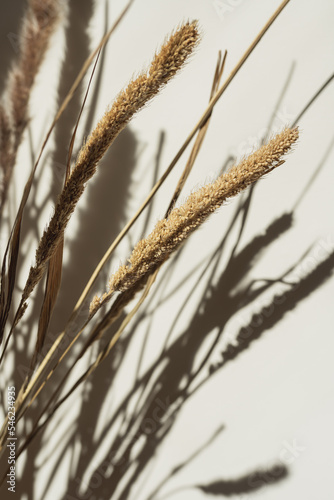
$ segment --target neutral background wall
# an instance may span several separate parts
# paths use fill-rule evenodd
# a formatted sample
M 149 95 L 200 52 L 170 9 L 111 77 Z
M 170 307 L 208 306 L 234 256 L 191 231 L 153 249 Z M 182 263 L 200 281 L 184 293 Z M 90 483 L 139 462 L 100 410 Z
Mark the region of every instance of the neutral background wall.
M 168 437 L 156 450 L 141 478 L 133 484 L 129 499 L 144 500 L 173 468 L 184 462 L 188 464 L 172 477 L 155 498 L 194 500 L 227 495 L 238 499 L 332 498 L 334 390 L 332 352 L 333 346 L 334 239 L 333 220 L 333 134 L 334 86 L 332 82 L 300 121 L 300 142 L 283 166 L 259 182 L 253 192 L 244 225 L 240 214 L 234 224 L 210 283 L 211 264 L 198 284 L 199 277 L 229 227 L 243 197 L 232 201 L 191 237 L 167 278 L 157 282 L 157 293 L 145 310 L 147 314 L 131 333 L 133 339 L 121 369 L 119 380 L 101 407 L 92 408 L 85 421 L 88 430 L 96 412 L 102 412 L 94 435 L 97 439 L 106 419 L 135 381 L 139 353 L 146 339 L 140 374 L 156 359 L 171 329 L 170 344 L 186 331 L 198 342 L 205 337 L 200 355 L 188 345 L 173 362 L 177 373 L 194 357 L 194 370 L 220 328 L 224 331 L 202 376 L 207 376 L 209 365 L 219 363 L 224 346 L 237 336 L 241 327 L 249 325 L 254 313 L 263 326 L 252 323 L 252 334 L 258 338 L 236 358 L 217 371 L 201 389 L 183 405 Z M 95 89 L 85 111 L 77 147 L 126 81 L 148 63 L 165 36 L 184 19 L 199 19 L 203 40 L 188 65 L 148 107 L 141 112 L 120 136 L 82 200 L 67 232 L 63 286 L 51 331 L 59 332 L 87 279 L 120 227 L 134 212 L 149 190 L 155 175 L 161 175 L 207 105 L 218 50 L 228 50 L 225 78 L 278 5 L 278 0 L 136 0 L 103 53 Z M 242 156 L 259 145 L 274 112 L 271 132 L 291 123 L 334 70 L 334 4 L 329 0 L 291 0 L 216 106 L 205 142 L 183 193 L 183 198 L 198 186 L 215 177 L 230 155 Z M 55 35 L 31 99 L 33 152 L 37 151 L 56 106 L 60 73 L 64 82 L 60 92 L 66 91 L 89 51 L 96 46 L 105 28 L 109 27 L 126 2 L 102 2 L 68 1 L 68 13 L 73 29 L 63 23 Z M 37 235 L 28 229 L 25 244 L 26 266 L 33 260 L 34 241 L 51 214 L 53 201 L 38 209 L 51 183 L 55 196 L 60 186 L 69 133 L 66 127 L 76 115 L 77 108 L 73 105 L 51 142 L 49 158 L 39 176 L 40 182 L 34 194 L 35 211 L 31 220 L 38 221 Z M 156 197 L 145 228 L 143 217 L 120 247 L 99 285 L 102 290 L 110 272 L 125 260 L 143 230 L 146 235 L 163 214 L 187 157 L 187 151 Z M 83 433 L 74 454 L 65 451 L 59 471 L 50 479 L 48 475 L 55 460 L 49 459 L 37 475 L 34 498 L 39 499 L 47 482 L 51 486 L 44 498 L 60 498 L 70 464 L 86 439 Z M 23 1 L 1 3 L 1 71 L 4 75 L 15 53 L 7 34 L 17 33 Z M 22 190 L 30 148 L 27 139 L 20 149 L 17 167 L 16 194 Z M 44 438 L 44 451 L 36 458 L 39 466 L 58 441 L 63 429 L 52 425 Z M 262 488 L 247 492 L 247 474 L 259 469 L 266 472 Z M 247 269 L 248 252 L 236 259 L 242 250 L 259 235 L 255 256 Z M 79 393 L 65 410 L 74 422 L 81 410 Z M 274 280 L 269 289 L 247 303 L 247 293 Z M 277 482 L 271 469 L 276 464 L 288 469 L 287 477 Z M 285 214 L 289 214 L 275 223 L 279 233 L 269 245 L 268 227 Z M 110 498 L 100 486 L 89 498 Z M 163 381 L 167 395 L 176 381 L 168 378 Z M 20 486 L 23 499 L 32 487 L 27 482 Z M 28 335 L 34 331 L 33 322 L 25 324 Z M 98 454 L 91 458 L 91 471 L 98 462 Z M 227 263 L 232 267 L 231 277 L 224 273 Z M 194 488 L 190 486 L 211 484 L 211 488 Z M 189 460 L 208 440 L 210 444 Z M 26 275 L 19 276 L 22 287 Z M 109 435 L 104 446 L 113 442 Z M 292 283 L 301 283 L 291 291 Z

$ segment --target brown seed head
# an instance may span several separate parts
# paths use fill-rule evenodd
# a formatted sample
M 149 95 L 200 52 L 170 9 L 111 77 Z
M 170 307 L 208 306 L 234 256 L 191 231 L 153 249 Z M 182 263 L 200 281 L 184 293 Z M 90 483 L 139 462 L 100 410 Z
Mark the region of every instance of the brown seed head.
M 80 151 L 77 161 L 64 188 L 59 197 L 52 218 L 39 243 L 36 253 L 36 264 L 31 268 L 23 295 L 25 301 L 43 275 L 47 264 L 49 260 L 55 252 L 70 218 L 85 188 L 86 184 L 94 174 L 98 163 L 119 133 L 126 125 L 133 116 L 137 112 L 169 81 L 182 66 L 192 52 L 198 41 L 197 24 L 193 22 L 181 26 L 167 41 L 155 56 L 148 72 L 140 75 L 127 86 L 117 97 L 112 105 L 99 122 Z
M 256 181 L 262 176 L 283 163 L 282 157 L 289 151 L 298 138 L 298 128 L 291 129 L 287 128 L 258 150 L 244 159 L 237 165 L 231 168 L 229 172 L 221 176 L 214 182 L 206 185 L 189 196 L 185 203 L 180 207 L 174 208 L 167 219 L 160 220 L 148 237 L 138 242 L 129 259 L 129 264 L 121 266 L 109 281 L 109 291 L 100 299 L 96 296 L 91 306 L 91 315 L 99 308 L 101 303 L 106 302 L 115 291 L 125 291 L 136 284 L 140 279 L 149 274 L 165 261 L 185 241 L 188 236 L 228 199 L 237 194 Z
M 84 168 L 89 171 L 94 170 L 98 162 L 103 156 L 115 138 L 137 112 L 160 91 L 184 64 L 193 51 L 199 40 L 197 22 L 185 23 L 169 37 L 160 50 L 155 56 L 147 73 L 142 73 L 127 86 L 116 98 L 110 109 L 106 112 L 80 151 L 76 168 Z

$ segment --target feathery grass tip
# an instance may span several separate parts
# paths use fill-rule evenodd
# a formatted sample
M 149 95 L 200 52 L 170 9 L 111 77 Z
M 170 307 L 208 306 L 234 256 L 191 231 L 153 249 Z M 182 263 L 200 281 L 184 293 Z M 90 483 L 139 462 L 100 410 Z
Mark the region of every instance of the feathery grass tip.
M 181 206 L 173 209 L 168 218 L 159 221 L 149 236 L 137 243 L 129 259 L 129 263 L 121 266 L 111 278 L 109 282 L 108 292 L 103 295 L 101 299 L 97 296 L 93 299 L 90 309 L 90 315 L 94 314 L 106 301 L 110 299 L 115 291 L 125 291 L 134 286 L 144 277 L 148 275 L 160 266 L 185 241 L 188 236 L 228 199 L 236 195 L 264 175 L 283 163 L 282 157 L 289 151 L 298 138 L 298 128 L 286 128 L 265 145 L 244 159 L 237 165 L 232 167 L 228 173 L 222 175 L 214 182 L 206 185 L 189 196 L 185 203 Z
M 167 40 L 156 54 L 147 72 L 142 73 L 135 79 L 118 95 L 110 108 L 101 119 L 80 150 L 76 163 L 58 199 L 53 216 L 43 234 L 36 251 L 36 264 L 31 267 L 26 285 L 23 291 L 20 307 L 23 311 L 24 303 L 44 274 L 47 263 L 55 252 L 70 218 L 84 190 L 87 183 L 96 171 L 97 165 L 119 133 L 136 113 L 162 89 L 184 64 L 198 43 L 199 37 L 196 21 L 186 23 L 178 28 Z

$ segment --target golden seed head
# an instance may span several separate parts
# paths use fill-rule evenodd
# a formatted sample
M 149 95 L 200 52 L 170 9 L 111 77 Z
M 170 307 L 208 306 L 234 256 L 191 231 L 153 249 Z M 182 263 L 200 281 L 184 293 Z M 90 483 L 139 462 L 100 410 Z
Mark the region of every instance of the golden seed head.
M 128 265 L 122 265 L 112 277 L 109 282 L 109 290 L 107 295 L 103 300 L 110 298 L 114 291 L 126 291 L 144 277 L 148 275 L 160 265 L 185 241 L 188 236 L 228 199 L 241 191 L 277 166 L 283 163 L 282 158 L 291 148 L 298 138 L 298 128 L 291 129 L 287 128 L 266 144 L 243 160 L 237 165 L 232 167 L 228 173 L 222 175 L 215 181 L 204 186 L 197 191 L 191 194 L 182 206 L 174 208 L 167 219 L 160 220 L 148 237 L 138 242 L 130 256 Z

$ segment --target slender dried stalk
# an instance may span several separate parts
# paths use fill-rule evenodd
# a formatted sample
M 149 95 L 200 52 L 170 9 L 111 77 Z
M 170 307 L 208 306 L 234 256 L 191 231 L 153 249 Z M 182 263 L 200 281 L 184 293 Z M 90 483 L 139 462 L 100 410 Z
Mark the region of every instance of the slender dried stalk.
M 44 298 L 39 320 L 38 330 L 35 348 L 31 363 L 31 368 L 34 368 L 36 364 L 38 356 L 44 344 L 48 328 L 57 299 L 61 284 L 62 267 L 63 259 L 63 252 L 64 238 L 62 238 L 59 243 L 55 252 L 49 261 Z M 87 99 L 88 95 L 97 65 L 101 51 L 99 51 L 94 65 L 91 74 L 84 98 L 80 110 L 74 130 L 71 139 L 69 147 L 67 165 L 65 174 L 64 185 L 68 180 L 70 175 L 71 159 L 76 135 L 77 131 Z
M 265 174 L 284 162 L 282 158 L 291 148 L 298 138 L 298 128 L 291 129 L 287 128 L 277 135 L 271 141 L 230 169 L 228 173 L 221 176 L 213 183 L 207 185 L 190 195 L 186 202 L 179 208 L 174 208 L 168 217 L 158 222 L 151 234 L 136 245 L 129 259 L 129 264 L 121 266 L 110 279 L 108 292 L 100 299 L 96 296 L 91 304 L 90 313 L 94 315 L 101 305 L 109 300 L 115 291 L 125 291 L 135 286 L 143 277 L 148 275 L 165 261 L 185 240 L 188 236 L 228 199 L 248 187 Z
M 171 36 L 154 58 L 147 74 L 143 73 L 130 83 L 118 96 L 111 107 L 105 114 L 89 137 L 79 154 L 76 164 L 57 202 L 53 216 L 39 243 L 36 253 L 36 264 L 31 268 L 14 324 L 18 322 L 25 310 L 27 299 L 44 274 L 46 266 L 56 249 L 72 214 L 85 188 L 86 184 L 95 173 L 98 163 L 119 133 L 127 124 L 133 116 L 137 112 L 160 91 L 182 66 L 193 51 L 198 42 L 199 36 L 196 22 L 184 24 Z

